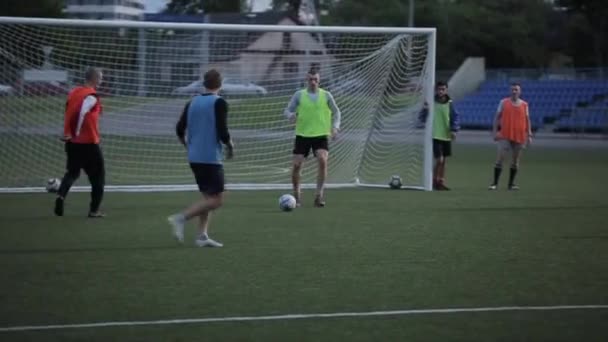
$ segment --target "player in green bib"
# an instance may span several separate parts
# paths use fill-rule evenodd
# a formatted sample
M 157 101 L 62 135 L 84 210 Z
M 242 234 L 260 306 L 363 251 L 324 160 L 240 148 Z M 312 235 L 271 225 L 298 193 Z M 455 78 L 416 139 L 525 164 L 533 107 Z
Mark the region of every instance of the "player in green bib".
M 446 83 L 441 81 L 436 83 L 433 120 L 433 151 L 435 162 L 433 173 L 433 188 L 436 190 L 450 190 L 445 183 L 445 170 L 447 157 L 452 155 L 451 141 L 455 138 L 459 128 L 458 114 L 453 105 L 452 101 L 447 92 L 448 87 Z M 421 114 L 421 119 L 424 123 L 428 114 L 428 110 L 425 106 Z
M 314 207 L 325 207 L 325 201 L 324 190 L 328 166 L 328 137 L 335 139 L 340 128 L 341 113 L 331 93 L 319 87 L 320 79 L 319 71 L 312 69 L 307 73 L 307 88 L 297 91 L 292 97 L 284 113 L 287 118 L 296 124 L 295 131 L 295 140 L 293 154 L 292 176 L 293 192 L 299 207 L 301 203 L 300 175 L 303 162 L 309 154 L 311 149 L 318 162 L 317 186 L 314 202 Z

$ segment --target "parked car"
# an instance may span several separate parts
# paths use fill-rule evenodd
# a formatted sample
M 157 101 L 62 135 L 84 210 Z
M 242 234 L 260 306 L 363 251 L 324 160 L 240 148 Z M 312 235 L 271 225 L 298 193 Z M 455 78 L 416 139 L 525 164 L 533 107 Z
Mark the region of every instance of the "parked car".
M 225 78 L 222 83 L 222 87 L 220 91 L 220 95 L 231 96 L 263 95 L 267 95 L 267 90 L 263 87 L 251 82 L 244 82 L 233 79 Z M 186 86 L 176 88 L 171 93 L 175 95 L 193 95 L 201 93 L 204 89 L 202 80 L 192 82 L 192 83 Z
M 54 81 L 31 81 L 29 82 L 24 82 L 22 87 L 23 89 L 23 93 L 32 96 L 45 96 L 64 95 L 68 93 L 70 89 L 70 85 L 66 83 Z
M 0 96 L 10 95 L 14 93 L 14 88 L 8 85 L 6 85 L 0 84 Z

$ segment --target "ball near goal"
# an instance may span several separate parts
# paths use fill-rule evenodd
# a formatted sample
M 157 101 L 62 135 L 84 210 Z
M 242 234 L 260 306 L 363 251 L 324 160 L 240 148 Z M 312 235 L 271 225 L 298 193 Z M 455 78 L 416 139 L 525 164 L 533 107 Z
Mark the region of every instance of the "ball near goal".
M 279 208 L 283 211 L 291 211 L 296 208 L 297 203 L 295 197 L 290 194 L 283 194 L 279 199 Z
M 389 187 L 392 189 L 400 189 L 402 186 L 402 180 L 400 176 L 398 175 L 393 175 L 390 180 L 389 183 Z

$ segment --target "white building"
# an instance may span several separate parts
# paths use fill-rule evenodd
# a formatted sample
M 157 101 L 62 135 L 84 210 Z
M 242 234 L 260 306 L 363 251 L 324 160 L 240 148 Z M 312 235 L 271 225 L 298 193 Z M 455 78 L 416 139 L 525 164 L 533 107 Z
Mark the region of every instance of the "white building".
M 72 18 L 98 20 L 140 20 L 143 18 L 144 6 L 143 0 L 66 0 L 66 6 L 64 10 L 68 17 Z

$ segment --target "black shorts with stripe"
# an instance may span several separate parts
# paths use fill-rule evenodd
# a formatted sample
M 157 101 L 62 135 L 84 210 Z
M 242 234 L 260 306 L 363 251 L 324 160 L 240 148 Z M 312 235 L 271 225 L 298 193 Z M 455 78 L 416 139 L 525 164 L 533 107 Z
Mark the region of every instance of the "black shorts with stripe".
M 219 164 L 193 163 L 189 163 L 198 186 L 200 192 L 206 195 L 213 196 L 221 193 L 225 191 L 225 182 L 223 165 Z

